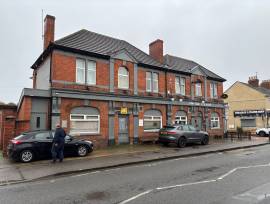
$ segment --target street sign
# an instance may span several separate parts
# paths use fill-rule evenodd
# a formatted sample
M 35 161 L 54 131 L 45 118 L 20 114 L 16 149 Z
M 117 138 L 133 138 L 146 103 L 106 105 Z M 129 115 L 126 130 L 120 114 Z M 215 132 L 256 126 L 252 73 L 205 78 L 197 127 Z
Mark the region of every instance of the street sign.
M 123 114 L 127 114 L 128 112 L 128 108 L 126 107 L 121 107 L 120 113 Z

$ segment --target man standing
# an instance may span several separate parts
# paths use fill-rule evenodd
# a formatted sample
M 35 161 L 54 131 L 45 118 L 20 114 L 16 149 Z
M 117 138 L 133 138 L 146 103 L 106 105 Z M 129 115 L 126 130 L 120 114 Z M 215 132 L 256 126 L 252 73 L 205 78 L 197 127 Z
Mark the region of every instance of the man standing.
M 52 143 L 53 143 L 52 146 L 51 153 L 52 151 L 52 157 L 53 161 L 51 162 L 55 163 L 58 157 L 60 163 L 61 162 L 62 162 L 64 157 L 63 153 L 64 149 L 65 138 L 66 134 L 64 130 L 60 125 L 61 124 L 57 124 L 54 136 Z

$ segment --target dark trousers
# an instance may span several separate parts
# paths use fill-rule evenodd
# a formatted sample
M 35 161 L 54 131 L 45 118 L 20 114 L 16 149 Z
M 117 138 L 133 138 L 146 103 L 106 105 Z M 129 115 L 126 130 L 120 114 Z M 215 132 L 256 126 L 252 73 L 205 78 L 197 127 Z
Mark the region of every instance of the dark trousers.
M 64 156 L 63 151 L 64 153 L 64 144 L 54 143 L 53 143 L 51 151 L 52 155 L 52 158 L 55 162 L 58 158 L 61 162 L 63 160 Z

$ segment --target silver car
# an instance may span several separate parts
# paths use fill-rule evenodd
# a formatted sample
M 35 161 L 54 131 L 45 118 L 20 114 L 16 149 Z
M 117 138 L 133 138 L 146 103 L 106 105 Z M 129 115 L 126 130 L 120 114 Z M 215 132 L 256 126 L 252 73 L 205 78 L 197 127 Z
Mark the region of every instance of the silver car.
M 175 124 L 177 125 L 168 126 L 164 126 L 159 132 L 159 143 L 161 143 L 165 145 L 167 145 L 170 143 L 174 143 L 178 145 L 178 147 L 185 147 L 187 143 L 200 143 L 203 145 L 207 145 L 209 142 L 209 136 L 207 132 L 201 131 L 197 129 L 191 125 L 181 125 Z

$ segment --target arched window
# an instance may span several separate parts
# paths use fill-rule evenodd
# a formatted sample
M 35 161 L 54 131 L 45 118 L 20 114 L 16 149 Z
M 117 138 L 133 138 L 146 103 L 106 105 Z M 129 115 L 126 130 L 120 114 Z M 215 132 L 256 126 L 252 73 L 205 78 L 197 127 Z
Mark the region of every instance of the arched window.
M 175 124 L 179 124 L 186 125 L 187 123 L 187 115 L 185 111 L 177 111 L 176 113 L 175 120 Z
M 220 124 L 219 117 L 218 113 L 214 112 L 211 114 L 211 129 L 215 129 L 220 128 Z
M 128 89 L 129 87 L 129 74 L 128 70 L 124 67 L 120 67 L 118 70 L 118 88 L 123 89 Z
M 70 117 L 70 133 L 73 134 L 98 134 L 100 131 L 100 114 L 98 110 L 98 109 L 90 107 L 76 107 L 71 110 Z
M 160 111 L 152 109 L 150 110 L 145 111 L 144 116 L 144 131 L 154 132 L 159 130 L 162 126 L 162 115 Z

